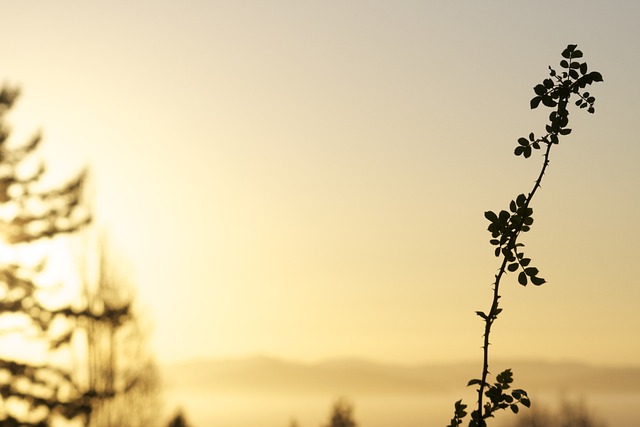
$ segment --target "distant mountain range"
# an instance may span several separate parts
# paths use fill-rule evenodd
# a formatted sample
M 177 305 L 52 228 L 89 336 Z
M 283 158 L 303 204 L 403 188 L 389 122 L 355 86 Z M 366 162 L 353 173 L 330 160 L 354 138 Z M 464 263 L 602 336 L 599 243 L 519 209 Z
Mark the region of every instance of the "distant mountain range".
M 203 360 L 170 365 L 163 368 L 164 385 L 169 389 L 188 390 L 229 394 L 321 394 L 330 393 L 347 395 L 354 394 L 362 395 L 437 394 L 459 391 L 470 379 L 478 376 L 478 363 L 464 363 L 408 365 L 385 364 L 353 359 L 333 360 L 317 363 L 298 363 L 270 357 L 254 357 L 243 359 Z M 603 367 L 571 362 L 563 363 L 532 361 L 514 361 L 510 362 L 495 362 L 492 371 L 497 373 L 506 368 L 512 368 L 516 387 L 529 391 L 568 392 L 640 393 L 640 367 Z

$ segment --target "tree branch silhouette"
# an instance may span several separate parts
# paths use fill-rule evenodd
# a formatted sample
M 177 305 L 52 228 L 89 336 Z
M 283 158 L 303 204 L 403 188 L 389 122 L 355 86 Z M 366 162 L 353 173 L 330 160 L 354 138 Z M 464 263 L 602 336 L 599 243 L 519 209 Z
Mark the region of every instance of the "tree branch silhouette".
M 527 195 L 521 193 L 509 203 L 509 210 L 502 210 L 498 213 L 487 211 L 484 215 L 490 222 L 488 230 L 493 238 L 489 241 L 495 248 L 495 256 L 501 258 L 500 267 L 495 276 L 491 305 L 488 313 L 476 310 L 476 314 L 484 320 L 482 373 L 480 379 L 473 379 L 468 382 L 468 386 L 477 385 L 477 407 L 471 414 L 469 427 L 486 427 L 486 419 L 494 417 L 496 411 L 509 408 L 515 413 L 519 412 L 519 405 L 530 407 L 530 399 L 523 389 L 515 389 L 506 394 L 513 381 L 513 374 L 509 368 L 496 376 L 496 383 L 488 384 L 489 368 L 489 350 L 491 329 L 502 310 L 499 305 L 501 280 L 510 272 L 519 272 L 517 278 L 520 285 L 525 286 L 530 282 L 538 287 L 547 281 L 538 276 L 539 270 L 531 265 L 531 258 L 526 258 L 522 250 L 525 245 L 517 241 L 521 233 L 529 231 L 533 222 L 531 201 L 538 190 L 548 167 L 550 154 L 553 146 L 559 144 L 560 137 L 570 135 L 568 106 L 571 97 L 575 95 L 579 98 L 574 104 L 582 109 L 586 108 L 589 113 L 595 113 L 594 103 L 596 99 L 583 89 L 593 83 L 603 81 L 602 76 L 598 71 L 588 72 L 587 63 L 576 61 L 584 55 L 575 44 L 569 44 L 562 54 L 560 66 L 565 70 L 559 73 L 549 66 L 550 77 L 534 87 L 535 96 L 530 102 L 531 109 L 535 109 L 541 104 L 554 110 L 550 113 L 545 135 L 537 138 L 531 132 L 527 138 L 523 137 L 518 139 L 518 145 L 513 152 L 517 156 L 530 157 L 533 151 L 545 147 L 542 167 L 532 189 Z M 467 414 L 465 410 L 467 406 L 460 400 L 455 403 L 454 414 L 449 427 L 459 427 Z

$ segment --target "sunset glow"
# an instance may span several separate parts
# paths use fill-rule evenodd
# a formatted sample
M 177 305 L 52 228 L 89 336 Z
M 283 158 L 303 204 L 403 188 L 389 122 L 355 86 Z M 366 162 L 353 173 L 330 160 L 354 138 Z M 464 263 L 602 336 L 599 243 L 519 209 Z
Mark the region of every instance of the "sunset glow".
M 637 274 L 640 204 L 635 187 L 640 181 L 636 127 L 639 6 L 632 2 L 566 2 L 550 5 L 457 2 L 200 2 L 148 1 L 100 4 L 65 1 L 29 6 L 16 2 L 2 6 L 7 19 L 0 31 L 7 43 L 2 62 L 2 79 L 21 86 L 23 94 L 10 118 L 17 139 L 43 129 L 42 157 L 48 159 L 52 176 L 66 176 L 89 164 L 96 222 L 104 226 L 131 267 L 141 303 L 154 321 L 153 345 L 161 361 L 267 354 L 308 361 L 347 356 L 394 362 L 476 360 L 481 342 L 481 326 L 473 311 L 486 308 L 495 265 L 483 211 L 504 208 L 511 198 L 530 186 L 538 160 L 523 161 L 511 155 L 518 137 L 541 129 L 546 115 L 528 108 L 533 85 L 546 75 L 566 43 L 578 43 L 593 66 L 602 70 L 607 84 L 599 88 L 596 118 L 572 111 L 575 131 L 559 146 L 535 206 L 536 222 L 525 242 L 548 282 L 544 287 L 521 287 L 510 277 L 504 287 L 504 317 L 495 330 L 496 354 L 503 358 L 571 360 L 618 365 L 636 364 L 640 357 Z

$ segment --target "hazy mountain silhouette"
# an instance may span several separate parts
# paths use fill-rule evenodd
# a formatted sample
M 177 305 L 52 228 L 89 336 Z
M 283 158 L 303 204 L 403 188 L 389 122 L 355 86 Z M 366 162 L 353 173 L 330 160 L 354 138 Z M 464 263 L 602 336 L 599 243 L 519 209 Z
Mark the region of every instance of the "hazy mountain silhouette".
M 478 369 L 477 364 L 468 363 L 406 365 L 384 364 L 354 359 L 331 360 L 318 363 L 301 363 L 266 357 L 254 357 L 243 359 L 218 359 L 187 362 L 165 366 L 163 370 L 166 387 L 225 393 L 262 393 L 275 394 L 286 393 L 305 394 L 326 393 L 359 394 L 436 394 L 454 391 L 465 385 Z M 640 393 L 640 367 L 604 367 L 572 362 L 560 363 L 533 361 L 514 361 L 510 362 L 494 362 L 494 370 L 498 372 L 504 368 L 513 368 L 517 384 L 529 391 L 586 392 L 593 391 L 613 393 Z

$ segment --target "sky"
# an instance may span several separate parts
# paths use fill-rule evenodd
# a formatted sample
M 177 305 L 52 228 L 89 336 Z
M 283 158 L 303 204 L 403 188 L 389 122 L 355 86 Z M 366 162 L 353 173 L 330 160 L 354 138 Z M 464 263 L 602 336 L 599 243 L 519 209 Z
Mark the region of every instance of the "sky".
M 637 120 L 640 103 L 637 71 L 640 67 L 640 4 L 630 1 L 501 2 L 497 1 L 185 1 L 87 2 L 64 0 L 56 2 L 3 2 L 1 79 L 22 89 L 21 97 L 9 118 L 16 141 L 41 128 L 44 138 L 41 155 L 47 160 L 52 179 L 64 179 L 87 165 L 91 170 L 90 195 L 96 225 L 104 229 L 137 288 L 138 302 L 153 325 L 151 344 L 161 362 L 263 354 L 308 361 L 340 356 L 406 363 L 479 359 L 483 324 L 473 311 L 488 309 L 498 260 L 493 257 L 483 211 L 505 209 L 512 198 L 530 190 L 543 160 L 538 155 L 526 160 L 512 155 L 518 137 L 543 132 L 548 112 L 528 109 L 533 86 L 547 77 L 547 65 L 557 66 L 566 44 L 577 43 L 591 69 L 601 71 L 605 81 L 589 90 L 596 98 L 596 115 L 571 111 L 573 132 L 554 150 L 544 184 L 533 202 L 535 224 L 522 241 L 547 285 L 522 288 L 511 274 L 503 284 L 502 313 L 493 330 L 493 357 L 582 361 L 595 364 L 636 365 L 640 357 L 640 290 L 637 270 L 640 213 Z

